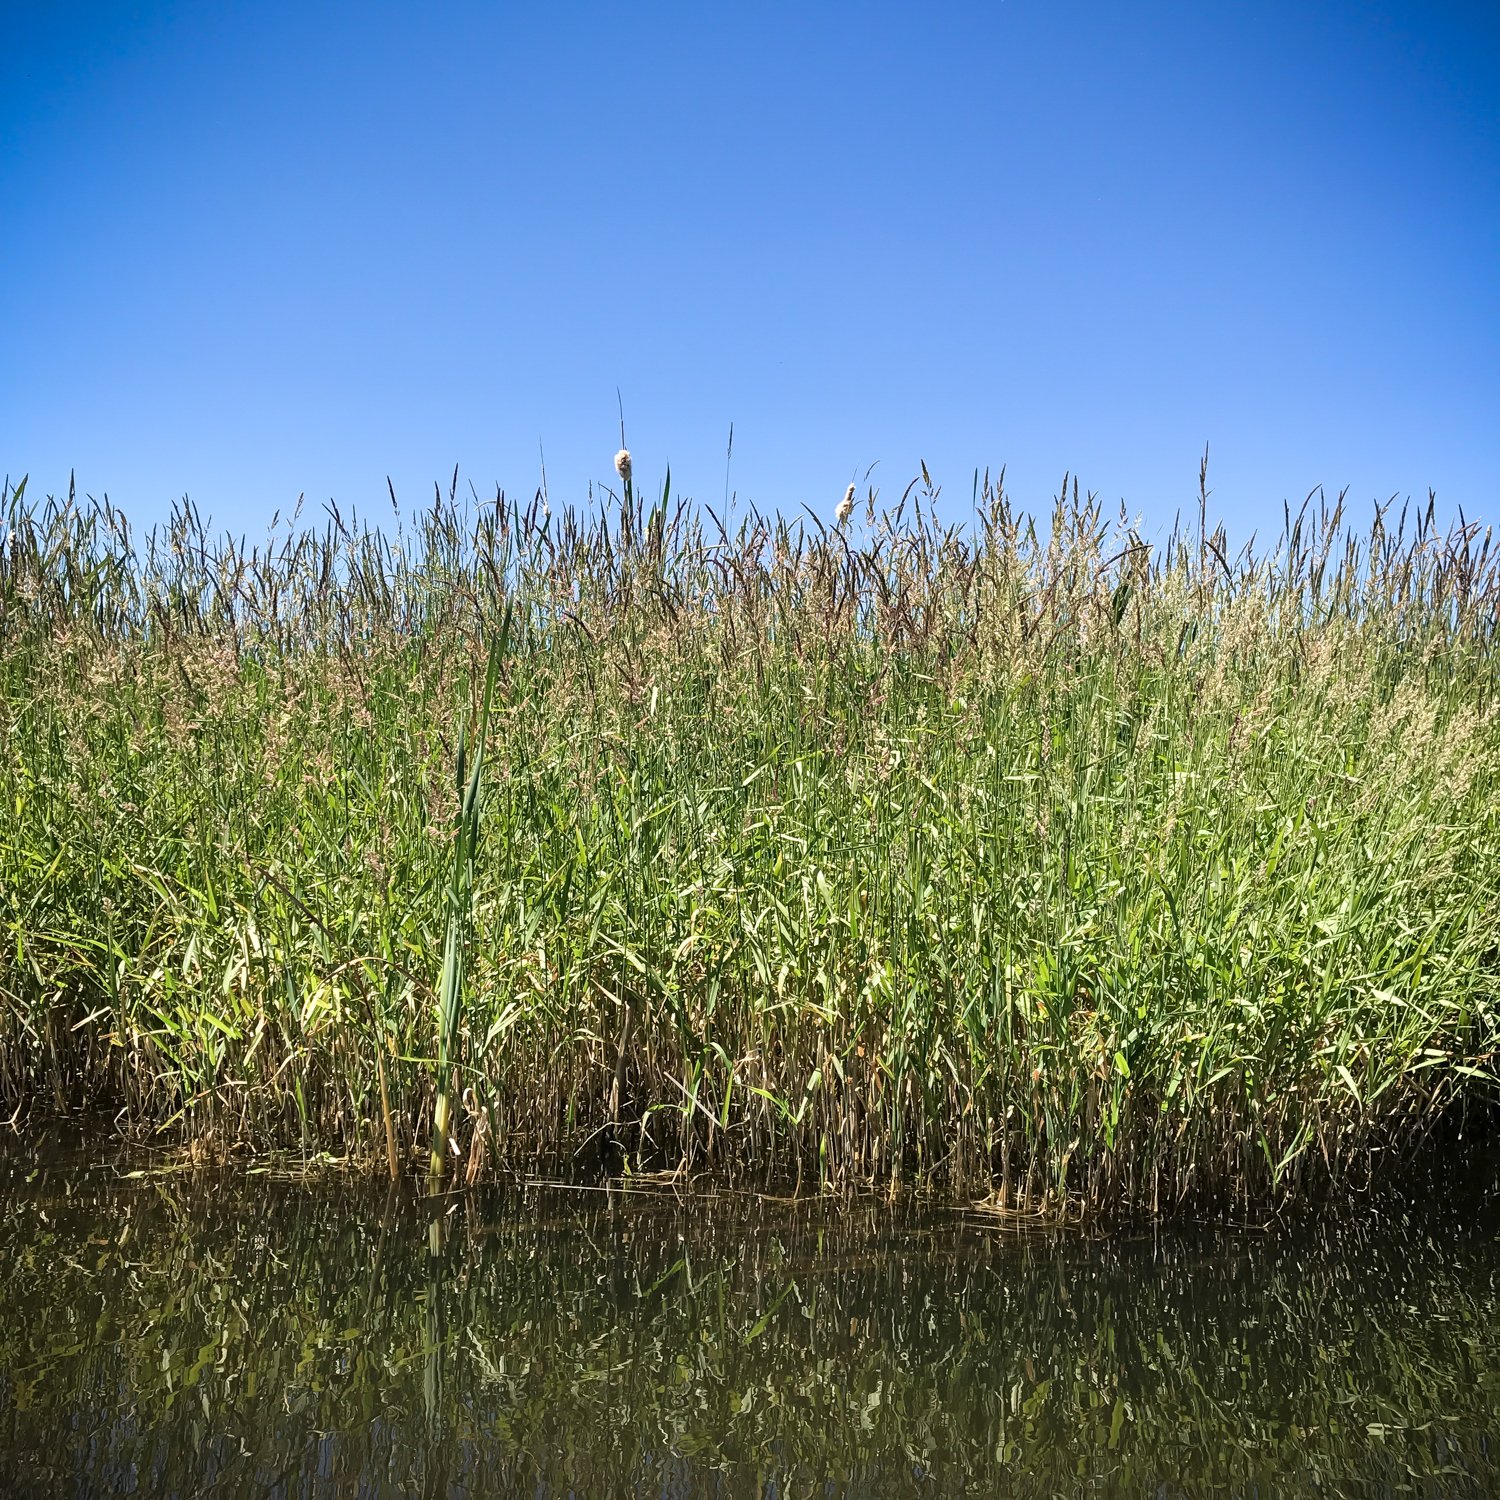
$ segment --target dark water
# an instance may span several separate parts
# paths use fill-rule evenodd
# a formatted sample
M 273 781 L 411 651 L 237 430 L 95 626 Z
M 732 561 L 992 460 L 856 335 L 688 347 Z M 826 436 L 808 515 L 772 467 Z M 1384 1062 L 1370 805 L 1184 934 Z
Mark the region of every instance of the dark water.
M 669 1193 L 529 1190 L 446 1201 L 439 1216 L 420 1198 L 255 1176 L 123 1175 L 120 1163 L 36 1162 L 0 1158 L 0 1492 L 6 1495 L 651 1496 L 1202 1495 L 1491 1495 L 1500 1493 L 1500 1221 L 1493 1197 L 1279 1231 L 1150 1233 L 1109 1239 L 1008 1231 L 957 1209 L 896 1210 L 876 1200 L 795 1205 L 743 1195 L 678 1200 Z

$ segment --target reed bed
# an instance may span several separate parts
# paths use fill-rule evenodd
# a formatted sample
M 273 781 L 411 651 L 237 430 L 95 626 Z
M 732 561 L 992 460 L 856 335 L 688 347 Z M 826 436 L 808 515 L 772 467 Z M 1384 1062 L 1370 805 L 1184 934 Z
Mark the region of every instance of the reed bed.
M 1050 516 L 1029 519 L 986 479 L 959 525 L 941 517 L 925 474 L 893 508 L 868 495 L 840 524 L 714 510 L 633 490 L 585 511 L 435 492 L 430 509 L 377 527 L 339 514 L 278 522 L 259 544 L 215 533 L 188 502 L 140 542 L 109 503 L 4 493 L 0 580 L 0 1093 L 9 1111 L 97 1108 L 207 1144 L 316 1148 L 405 1169 L 424 1160 L 438 1096 L 455 1079 L 444 1157 L 469 1181 L 516 1166 L 743 1167 L 821 1184 L 936 1182 L 1018 1212 L 1162 1211 L 1212 1200 L 1262 1206 L 1370 1175 L 1493 1109 L 1500 1016 L 1500 552 L 1476 526 L 1381 507 L 1363 531 L 1318 496 L 1269 543 L 1233 551 L 1205 509 L 1154 546 L 1065 482 Z M 483 782 L 458 768 L 463 738 L 484 757 Z

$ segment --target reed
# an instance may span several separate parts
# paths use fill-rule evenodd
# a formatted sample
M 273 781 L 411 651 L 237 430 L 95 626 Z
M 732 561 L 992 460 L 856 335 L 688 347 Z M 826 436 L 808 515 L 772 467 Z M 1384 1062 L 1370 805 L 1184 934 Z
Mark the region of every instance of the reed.
M 438 1048 L 435 1101 L 429 1176 L 435 1183 L 445 1177 L 450 1134 L 452 1067 L 459 1046 L 466 953 L 470 938 L 471 910 L 480 827 L 479 793 L 497 663 L 504 654 L 511 626 L 511 613 L 508 607 L 501 622 L 500 635 L 490 652 L 472 767 L 467 767 L 465 726 L 460 726 L 457 753 L 458 809 L 454 832 L 452 879 L 448 894 L 447 924 L 438 989 Z
M 1316 495 L 1266 544 L 1233 549 L 1206 509 L 1155 546 L 1066 482 L 1048 517 L 1029 518 L 986 476 L 961 522 L 944 519 L 924 476 L 892 507 L 840 505 L 837 526 L 749 512 L 735 519 L 634 485 L 599 511 L 459 498 L 456 479 L 426 510 L 377 529 L 331 508 L 318 524 L 280 518 L 262 543 L 215 533 L 188 502 L 143 540 L 107 502 L 6 492 L 0 502 L 0 1094 L 8 1110 L 111 1107 L 127 1122 L 222 1141 L 420 1160 L 419 1142 L 451 1133 L 471 1179 L 524 1163 L 585 1161 L 605 1142 L 632 1167 L 725 1164 L 840 1182 L 937 1180 L 1024 1211 L 1159 1209 L 1212 1199 L 1261 1204 L 1370 1174 L 1494 1104 L 1500 916 L 1500 752 L 1497 551 L 1478 526 L 1381 506 L 1362 531 Z M 486 720 L 492 752 L 481 787 L 477 746 L 454 834 L 455 725 Z

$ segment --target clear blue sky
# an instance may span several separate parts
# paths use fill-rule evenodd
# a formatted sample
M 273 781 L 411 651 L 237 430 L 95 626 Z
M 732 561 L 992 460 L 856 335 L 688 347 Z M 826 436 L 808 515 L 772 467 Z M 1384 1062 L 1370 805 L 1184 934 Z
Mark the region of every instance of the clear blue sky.
M 299 493 L 381 515 L 387 473 L 413 505 L 457 462 L 480 490 L 531 493 L 543 444 L 554 504 L 612 476 L 619 387 L 638 473 L 718 505 L 733 422 L 732 488 L 766 507 L 829 509 L 868 465 L 891 498 L 925 459 L 956 512 L 967 507 L 973 468 L 1007 464 L 1013 496 L 1043 506 L 1065 471 L 1156 526 L 1193 501 L 1198 453 L 1210 443 L 1213 502 L 1238 541 L 1318 483 L 1369 500 L 1437 488 L 1443 502 L 1500 521 L 1500 8 L 1492 0 L 1205 3 L 1201 0 L 997 0 L 983 4 L 111 3 L 0 1 L 0 470 L 61 491 L 69 473 L 148 523 L 185 491 L 221 524 L 257 532 Z

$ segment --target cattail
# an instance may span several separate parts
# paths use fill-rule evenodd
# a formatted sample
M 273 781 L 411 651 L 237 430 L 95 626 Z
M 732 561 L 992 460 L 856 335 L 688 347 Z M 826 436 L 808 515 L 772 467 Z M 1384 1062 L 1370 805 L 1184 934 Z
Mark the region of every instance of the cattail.
M 622 448 L 615 457 L 614 464 L 616 470 L 624 484 L 629 485 L 631 480 L 632 468 L 631 454 L 628 449 Z
M 837 507 L 835 513 L 837 524 L 842 525 L 847 522 L 853 510 L 856 486 L 851 482 L 846 491 L 844 497 Z

